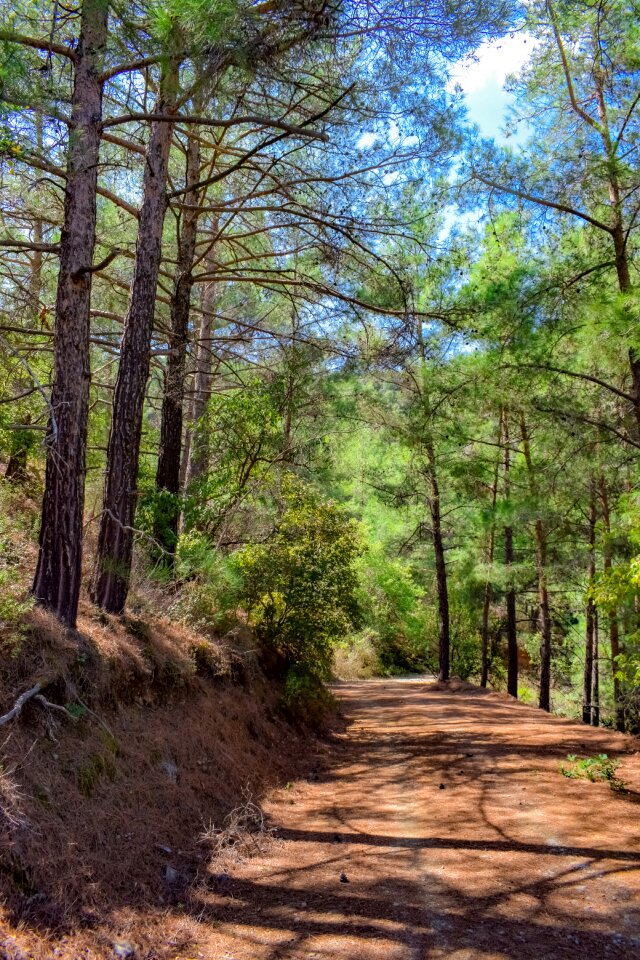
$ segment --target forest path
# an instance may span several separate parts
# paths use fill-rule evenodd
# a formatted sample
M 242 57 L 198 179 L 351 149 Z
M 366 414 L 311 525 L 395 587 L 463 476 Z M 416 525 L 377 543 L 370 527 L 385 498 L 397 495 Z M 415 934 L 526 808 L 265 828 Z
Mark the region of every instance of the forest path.
M 185 956 L 219 960 L 378 960 L 497 958 L 551 960 L 558 958 L 640 958 L 640 825 L 635 793 L 616 795 L 607 784 L 567 779 L 559 773 L 559 763 L 571 752 L 581 756 L 637 750 L 637 740 L 552 717 L 498 695 L 455 683 L 446 689 L 436 683 L 397 680 L 344 683 L 337 687 L 348 725 L 328 750 L 316 779 L 280 791 L 266 807 L 281 839 L 266 853 L 230 870 L 203 904 L 202 941 Z M 635 788 L 638 765 L 635 753 L 619 769 Z

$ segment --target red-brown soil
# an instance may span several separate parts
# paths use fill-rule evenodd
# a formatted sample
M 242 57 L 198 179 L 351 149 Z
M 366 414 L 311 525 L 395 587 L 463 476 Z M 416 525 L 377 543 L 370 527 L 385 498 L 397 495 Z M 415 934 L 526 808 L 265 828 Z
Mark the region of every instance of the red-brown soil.
M 125 837 L 112 833 L 100 853 L 105 876 L 115 879 L 92 897 L 97 917 L 95 929 L 70 929 L 68 936 L 37 937 L 29 925 L 0 928 L 0 958 L 113 958 L 112 939 L 117 935 L 130 941 L 138 960 L 338 960 L 437 960 L 527 960 L 640 958 L 640 826 L 638 822 L 640 775 L 636 739 L 563 720 L 468 685 L 395 680 L 342 683 L 336 688 L 345 713 L 345 730 L 318 744 L 272 727 L 270 751 L 290 753 L 294 763 L 306 763 L 310 776 L 273 791 L 264 805 L 278 838 L 246 862 L 201 861 L 188 889 L 163 903 L 152 889 L 143 896 Z M 139 850 L 150 848 L 157 884 L 165 855 L 152 842 L 185 842 L 197 832 L 195 780 L 185 811 L 170 808 L 171 794 L 178 803 L 181 791 L 154 773 L 150 787 L 161 799 L 138 796 L 132 827 Z M 619 773 L 629 787 L 627 794 L 613 793 L 608 784 L 566 779 L 558 768 L 568 753 L 590 756 L 603 752 L 622 758 Z M 197 750 L 216 758 L 214 714 L 197 724 L 203 701 L 196 702 L 185 724 L 179 703 L 168 714 L 182 727 L 184 776 L 192 777 L 190 739 L 198 738 Z M 241 708 L 242 694 L 222 693 L 225 712 Z M 159 834 L 159 804 L 163 805 L 166 830 Z M 207 779 L 211 807 L 215 806 L 215 783 Z M 69 842 L 92 835 L 86 824 Z M 115 883 L 116 857 L 126 870 Z M 94 834 L 103 838 L 108 825 L 104 819 Z M 101 797 L 108 805 L 117 781 Z M 271 765 L 266 750 L 260 748 L 265 770 Z M 247 747 L 251 738 L 237 742 L 236 749 Z M 154 830 L 143 825 L 148 811 Z M 178 735 L 171 750 L 182 751 Z M 230 738 L 234 720 L 224 724 Z
M 341 684 L 338 689 L 349 725 L 329 751 L 320 778 L 277 792 L 267 807 L 282 840 L 269 854 L 232 869 L 210 891 L 201 891 L 199 944 L 177 955 L 211 960 L 375 960 L 405 960 L 422 958 L 538 960 L 640 957 L 640 828 L 637 801 L 640 773 L 634 739 L 549 716 L 505 697 L 455 683 L 446 688 L 426 682 L 367 681 Z M 615 794 L 607 784 L 564 778 L 558 768 L 569 752 L 589 757 L 601 752 L 624 757 L 619 771 L 630 787 L 627 794 Z

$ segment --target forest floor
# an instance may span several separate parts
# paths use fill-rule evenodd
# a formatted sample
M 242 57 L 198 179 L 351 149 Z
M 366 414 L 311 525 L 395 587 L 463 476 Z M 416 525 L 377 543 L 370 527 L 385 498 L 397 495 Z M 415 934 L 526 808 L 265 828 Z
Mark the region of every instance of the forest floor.
M 348 722 L 344 733 L 337 734 L 316 777 L 273 794 L 265 808 L 278 837 L 261 856 L 227 867 L 200 897 L 200 942 L 179 956 L 212 960 L 378 960 L 501 958 L 548 960 L 640 957 L 640 809 L 638 740 L 554 717 L 466 684 L 386 680 L 342 683 L 336 688 Z M 618 774 L 627 784 L 626 793 L 615 793 L 607 783 L 565 778 L 559 768 L 568 755 L 593 756 L 602 753 L 621 758 Z
M 34 800 L 27 810 L 33 824 L 17 848 L 50 899 L 28 895 L 21 912 L 0 901 L 0 960 L 326 960 L 528 960 L 640 958 L 640 741 L 559 718 L 467 684 L 397 679 L 337 683 L 344 721 L 319 741 L 269 718 L 252 687 L 191 686 L 189 702 L 123 707 L 113 720 L 122 748 L 114 781 L 103 778 L 94 796 L 83 798 L 65 772 L 80 750 L 95 750 L 100 729 L 66 733 L 51 757 L 33 750 L 23 773 L 40 782 L 48 769 L 64 805 L 50 809 Z M 608 783 L 566 778 L 560 768 L 570 754 L 590 758 L 603 753 L 620 761 L 616 773 L 627 789 L 616 793 Z M 242 797 L 243 776 L 256 784 L 256 806 L 243 808 L 227 830 L 213 834 L 209 852 L 198 839 L 203 811 L 230 810 Z M 162 766 L 145 759 L 156 742 L 170 751 L 182 773 L 177 783 L 162 774 Z M 57 929 L 47 925 L 45 908 L 59 886 L 54 902 L 69 902 Z M 34 718 L 11 734 L 21 753 L 36 730 Z M 197 759 L 211 753 L 210 775 Z M 260 790 L 259 770 L 272 786 Z

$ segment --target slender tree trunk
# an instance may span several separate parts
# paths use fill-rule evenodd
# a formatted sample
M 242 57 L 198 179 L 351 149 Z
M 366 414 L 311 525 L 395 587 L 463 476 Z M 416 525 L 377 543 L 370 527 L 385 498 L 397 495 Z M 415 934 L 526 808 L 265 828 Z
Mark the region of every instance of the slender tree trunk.
M 198 225 L 197 191 L 189 189 L 185 196 L 185 207 L 182 217 L 178 251 L 178 261 L 171 304 L 171 336 L 165 378 L 161 422 L 159 454 L 155 484 L 159 490 L 166 490 L 173 497 L 164 505 L 162 521 L 156 525 L 155 538 L 165 548 L 167 560 L 172 563 L 177 541 L 180 507 L 178 501 L 182 447 L 183 409 L 185 389 L 185 375 L 191 295 L 193 284 L 192 272 L 194 260 Z M 185 185 L 192 188 L 197 182 L 200 169 L 200 145 L 197 137 L 189 137 L 187 148 Z
M 506 612 L 507 648 L 508 652 L 507 689 L 509 694 L 517 699 L 518 693 L 518 657 L 517 634 L 516 605 L 516 596 L 514 588 L 510 584 L 506 594 Z M 509 575 L 514 562 L 513 531 L 511 526 L 504 526 L 504 554 L 505 562 Z
M 493 598 L 493 585 L 490 577 L 486 578 L 484 592 L 481 631 L 481 686 L 486 688 L 488 681 L 489 644 L 489 622 L 491 605 Z M 487 554 L 487 561 L 490 566 L 493 562 L 495 547 L 495 513 L 500 463 L 500 454 L 498 453 L 495 466 L 491 496 L 491 503 L 492 515 Z M 501 411 L 498 430 L 498 447 L 502 442 L 502 413 Z
M 592 725 L 598 728 L 600 721 L 599 677 L 599 620 L 597 607 L 594 612 L 594 659 L 593 682 L 592 707 Z
M 504 526 L 504 560 L 507 576 L 506 607 L 507 653 L 507 685 L 508 693 L 517 699 L 518 693 L 518 659 L 516 605 L 516 596 L 514 587 L 512 570 L 514 561 L 513 534 L 513 529 L 510 522 Z M 503 410 L 502 417 L 502 433 L 504 444 L 504 498 L 508 509 L 510 499 L 510 460 L 511 456 L 508 415 L 508 411 Z
M 213 371 L 212 334 L 215 326 L 216 308 L 216 282 L 211 280 L 205 284 L 202 294 L 202 311 L 195 353 L 195 373 L 191 411 L 191 439 L 189 456 L 185 479 L 185 489 L 189 490 L 206 471 L 208 450 L 203 420 L 212 389 Z M 205 260 L 205 272 L 210 275 L 215 272 L 215 249 L 212 245 Z M 217 232 L 217 223 L 213 229 Z
M 64 211 L 57 290 L 54 348 L 54 378 L 47 441 L 45 488 L 41 516 L 38 560 L 32 589 L 37 601 L 54 612 L 65 625 L 75 627 L 81 575 L 87 425 L 90 378 L 90 325 L 91 271 L 96 229 L 96 195 L 103 88 L 101 73 L 107 33 L 108 7 L 106 0 L 84 0 L 76 56 L 70 122 Z
M 483 688 L 487 688 L 488 680 L 489 648 L 489 628 L 490 612 L 493 595 L 493 586 L 490 580 L 486 579 L 484 591 L 481 630 L 481 677 L 480 684 Z M 490 532 L 488 555 L 492 556 L 494 550 L 495 534 L 495 530 L 493 527 Z
M 293 425 L 293 398 L 295 389 L 294 376 L 293 371 L 290 371 L 287 379 L 286 392 L 284 404 L 282 459 L 284 463 L 289 464 L 293 463 L 294 457 L 294 453 L 292 441 Z
M 441 513 L 440 496 L 436 469 L 435 452 L 430 438 L 426 443 L 427 457 L 427 477 L 430 489 L 429 501 L 432 529 L 432 536 L 435 558 L 436 584 L 438 604 L 439 646 L 439 669 L 438 680 L 447 681 L 450 676 L 450 626 L 449 605 L 446 562 Z
M 619 633 L 619 625 L 616 612 L 612 611 L 609 615 L 609 635 L 613 681 L 613 689 L 616 729 L 624 733 L 626 727 L 624 706 L 623 702 L 621 684 L 617 675 L 618 671 L 617 658 L 621 652 Z M 603 571 L 606 576 L 611 572 L 613 565 L 611 541 L 611 527 L 607 485 L 604 476 L 600 476 L 599 486 L 602 509 L 602 518 L 604 530 L 603 559 Z
M 38 317 L 40 310 L 40 299 L 42 291 L 42 280 L 43 250 L 34 248 L 30 256 L 30 272 L 28 292 L 29 296 L 29 305 L 34 317 Z M 33 222 L 32 231 L 32 240 L 35 246 L 43 244 L 44 238 L 44 222 L 38 215 Z M 37 114 L 35 122 L 36 146 L 38 154 L 42 154 L 44 148 L 42 114 Z
M 150 351 L 165 209 L 169 157 L 173 128 L 172 122 L 152 122 L 146 157 L 142 204 L 140 212 L 133 281 L 122 341 L 109 438 L 102 515 L 92 593 L 95 602 L 109 612 L 119 614 L 123 612 L 129 587 L 133 542 L 133 526 L 137 497 L 137 477 L 145 395 L 150 363 Z M 176 60 L 168 63 L 162 83 L 155 112 L 166 115 L 173 112 L 178 70 Z
M 551 642 L 552 638 L 551 621 L 547 581 L 547 552 L 546 535 L 542 521 L 538 516 L 535 523 L 535 543 L 536 569 L 538 584 L 538 595 L 540 626 L 540 678 L 539 705 L 542 710 L 550 711 L 551 655 Z M 525 419 L 521 418 L 523 449 L 529 479 L 530 490 L 533 498 L 537 496 L 535 477 L 532 461 L 528 434 Z
M 633 288 L 630 271 L 621 191 L 619 179 L 619 163 L 617 155 L 617 145 L 612 141 L 605 95 L 605 78 L 602 66 L 596 63 L 594 71 L 595 81 L 596 103 L 599 121 L 599 130 L 602 141 L 608 173 L 608 187 L 613 219 L 611 234 L 614 248 L 616 273 L 620 292 L 625 295 L 631 293 Z M 640 436 L 640 356 L 635 348 L 631 347 L 628 351 L 628 355 L 632 384 L 632 394 L 634 398 L 634 411 L 638 433 Z
M 585 663 L 584 670 L 583 695 L 583 723 L 592 724 L 594 672 L 595 626 L 595 605 L 590 593 L 587 598 L 586 609 Z M 595 579 L 596 565 L 595 551 L 597 511 L 595 482 L 590 483 L 590 505 L 588 527 L 589 556 L 588 569 L 588 587 L 590 591 Z

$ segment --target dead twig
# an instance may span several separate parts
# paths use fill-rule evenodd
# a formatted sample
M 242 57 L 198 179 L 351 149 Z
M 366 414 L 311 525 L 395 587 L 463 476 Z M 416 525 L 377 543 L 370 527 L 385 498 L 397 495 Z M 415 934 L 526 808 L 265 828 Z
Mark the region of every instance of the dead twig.
M 228 857 L 240 862 L 248 857 L 263 852 L 265 846 L 274 839 L 275 830 L 267 825 L 264 813 L 258 804 L 253 801 L 248 786 L 243 789 L 243 803 L 235 808 L 227 815 L 221 828 L 217 828 L 212 821 L 199 836 L 202 842 L 210 845 L 213 859 Z

